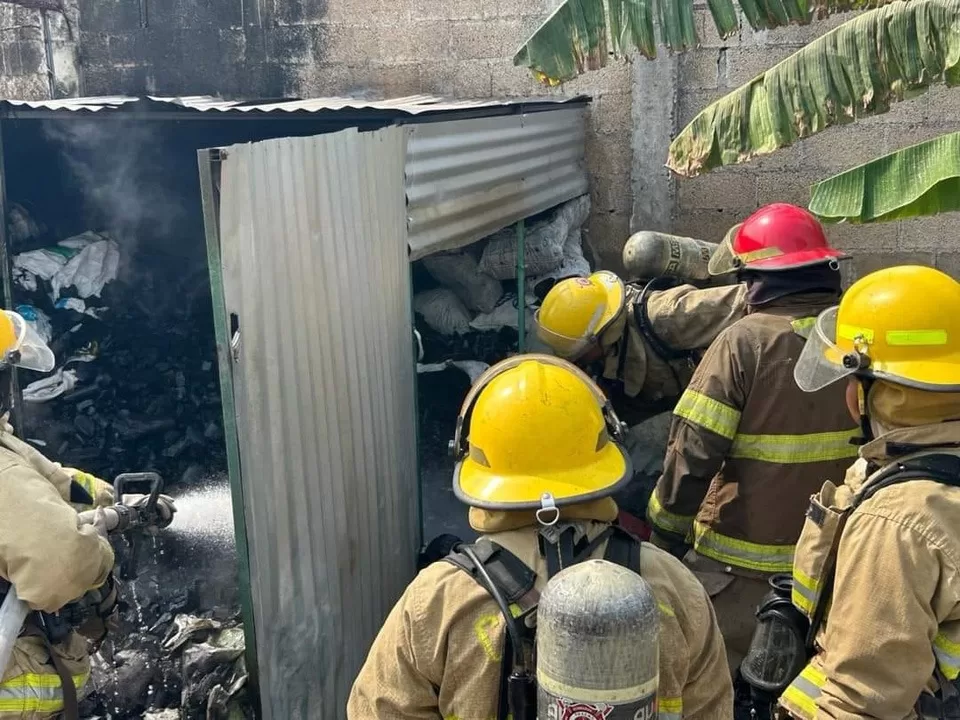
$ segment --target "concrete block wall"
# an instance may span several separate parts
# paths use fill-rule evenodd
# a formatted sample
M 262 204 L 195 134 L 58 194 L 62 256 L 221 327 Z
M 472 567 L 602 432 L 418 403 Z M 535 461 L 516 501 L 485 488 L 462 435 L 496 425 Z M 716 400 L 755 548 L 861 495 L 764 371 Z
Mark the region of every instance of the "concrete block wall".
M 40 13 L 12 5 L 0 4 L 0 96 L 30 99 L 41 99 L 49 97 L 49 88 L 45 48 L 42 32 Z
M 810 200 L 809 185 L 896 149 L 960 129 L 960 92 L 940 86 L 930 89 L 926 95 L 894 106 L 889 113 L 847 126 L 833 128 L 769 156 L 741 165 L 715 170 L 699 178 L 672 181 L 673 201 L 672 227 L 676 232 L 718 242 L 730 226 L 761 205 L 779 200 L 804 205 Z M 812 25 L 753 33 L 745 22 L 741 35 L 723 41 L 718 37 L 706 6 L 696 7 L 703 45 L 700 49 L 680 56 L 675 132 L 682 128 L 706 105 L 739 86 L 853 15 L 838 16 Z M 960 278 L 960 212 L 933 218 L 863 226 L 842 224 L 827 227 L 831 240 L 854 255 L 844 269 L 849 279 L 888 265 L 912 262 L 938 266 Z
M 657 60 L 612 61 L 610 66 L 552 91 L 534 82 L 527 71 L 512 66 L 513 51 L 553 9 L 559 0 L 68 0 L 70 23 L 51 14 L 50 42 L 45 44 L 38 13 L 0 2 L 0 96 L 42 98 L 49 94 L 47 54 L 52 58 L 57 94 L 213 94 L 228 97 L 278 97 L 350 94 L 383 97 L 430 93 L 459 98 L 476 98 L 585 93 L 593 96 L 587 143 L 593 209 L 587 238 L 603 266 L 618 269 L 621 248 L 631 229 L 657 229 L 719 241 L 728 227 L 762 204 L 778 200 L 806 203 L 810 184 L 886 151 L 960 128 L 960 91 L 937 88 L 881 117 L 830 130 L 766 158 L 690 180 L 678 180 L 663 168 L 670 139 L 702 108 L 845 19 L 837 17 L 808 26 L 753 33 L 745 23 L 740 35 L 722 41 L 717 35 L 704 0 L 694 0 L 702 48 L 675 57 L 663 50 Z M 960 213 L 927 220 L 861 227 L 837 225 L 829 230 L 836 243 L 856 253 L 856 272 L 879 264 L 921 259 L 955 269 L 960 263 Z

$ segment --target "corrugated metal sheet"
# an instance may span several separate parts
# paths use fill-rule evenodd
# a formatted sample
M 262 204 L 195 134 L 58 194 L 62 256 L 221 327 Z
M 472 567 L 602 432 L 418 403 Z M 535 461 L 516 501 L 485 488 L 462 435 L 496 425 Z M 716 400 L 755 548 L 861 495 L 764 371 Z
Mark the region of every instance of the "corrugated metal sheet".
M 240 338 L 234 359 L 234 382 L 264 720 L 341 720 L 350 686 L 383 619 L 413 574 L 418 541 L 414 379 L 408 257 L 404 239 L 403 173 L 405 134 L 399 127 L 365 133 L 349 130 L 308 138 L 289 138 L 228 147 L 221 171 L 221 245 L 226 311 L 238 318 Z
M 518 221 L 587 192 L 588 180 L 585 159 L 585 111 L 582 107 L 557 108 L 549 112 L 471 119 L 409 126 L 408 154 L 406 168 L 408 239 L 413 260 L 436 251 L 463 246 Z
M 116 111 L 129 112 L 144 112 L 171 111 L 188 113 L 213 111 L 228 114 L 243 114 L 300 113 L 307 114 L 361 111 L 376 115 L 395 117 L 409 116 L 413 117 L 426 113 L 460 112 L 474 110 L 513 108 L 532 109 L 571 103 L 583 104 L 589 100 L 583 96 L 568 98 L 555 96 L 500 100 L 447 100 L 426 94 L 387 100 L 371 101 L 356 98 L 330 97 L 296 100 L 268 101 L 233 101 L 207 96 L 159 97 L 155 96 L 142 97 L 116 96 L 33 101 L 9 99 L 0 100 L 0 111 L 34 110 L 80 112 Z

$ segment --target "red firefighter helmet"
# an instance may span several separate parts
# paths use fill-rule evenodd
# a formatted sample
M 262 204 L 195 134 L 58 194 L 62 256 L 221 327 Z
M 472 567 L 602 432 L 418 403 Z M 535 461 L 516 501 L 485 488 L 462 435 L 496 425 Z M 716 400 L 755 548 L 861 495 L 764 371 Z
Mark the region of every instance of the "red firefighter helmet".
M 789 270 L 842 259 L 848 257 L 842 252 L 829 246 L 822 224 L 808 211 L 795 205 L 784 203 L 775 203 L 760 208 L 739 225 L 731 229 L 724 241 L 711 258 L 709 270 L 712 275 L 721 275 L 740 269 L 763 271 Z

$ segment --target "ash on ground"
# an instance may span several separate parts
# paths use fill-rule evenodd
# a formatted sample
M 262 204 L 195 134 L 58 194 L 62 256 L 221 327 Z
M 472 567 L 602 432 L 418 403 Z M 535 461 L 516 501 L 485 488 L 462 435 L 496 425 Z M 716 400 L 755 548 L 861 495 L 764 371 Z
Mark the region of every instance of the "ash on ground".
M 225 477 L 218 477 L 174 497 L 179 509 L 171 526 L 155 536 L 143 538 L 136 582 L 122 582 L 121 598 L 125 606 L 119 627 L 112 631 L 93 660 L 91 680 L 94 691 L 81 705 L 82 717 L 93 719 L 152 718 L 156 720 L 240 720 L 253 718 L 248 691 L 248 678 L 244 661 L 244 633 L 239 614 L 235 577 L 236 563 L 229 488 Z

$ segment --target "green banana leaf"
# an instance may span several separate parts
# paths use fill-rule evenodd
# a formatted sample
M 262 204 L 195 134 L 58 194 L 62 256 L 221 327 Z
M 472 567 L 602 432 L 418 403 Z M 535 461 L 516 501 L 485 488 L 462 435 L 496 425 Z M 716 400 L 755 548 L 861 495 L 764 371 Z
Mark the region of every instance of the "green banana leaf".
M 899 150 L 815 184 L 812 188 L 812 198 L 808 209 L 829 223 L 844 220 L 854 223 L 880 222 L 960 210 L 960 132 L 954 132 Z
M 827 128 L 887 111 L 892 103 L 923 93 L 930 83 L 943 79 L 949 87 L 960 83 L 960 0 L 900 0 L 884 7 L 861 14 L 814 41 L 748 83 L 705 108 L 671 143 L 667 166 L 682 176 L 691 177 L 719 166 L 746 162 L 755 156 L 768 154 Z
M 539 81 L 551 85 L 570 80 L 589 70 L 596 70 L 606 65 L 610 56 L 620 57 L 633 46 L 648 59 L 656 58 L 658 41 L 674 51 L 682 51 L 698 46 L 699 40 L 695 27 L 694 0 L 565 0 L 523 45 L 514 56 L 514 65 L 530 68 Z M 823 18 L 832 13 L 882 6 L 891 0 L 755 0 L 737 0 L 745 18 L 755 31 L 793 24 L 807 24 L 815 17 Z M 738 12 L 733 0 L 708 0 L 708 6 L 720 37 L 725 39 L 739 30 Z M 655 31 L 655 20 L 660 38 Z

